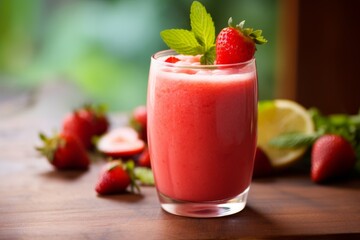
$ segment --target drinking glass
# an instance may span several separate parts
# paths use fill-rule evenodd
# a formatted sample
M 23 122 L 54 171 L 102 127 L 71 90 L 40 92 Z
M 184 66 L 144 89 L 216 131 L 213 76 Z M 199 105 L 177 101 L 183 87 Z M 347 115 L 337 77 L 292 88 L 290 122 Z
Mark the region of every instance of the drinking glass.
M 175 63 L 170 63 L 163 61 L 170 56 L 180 57 L 172 50 L 166 50 L 154 54 L 151 58 L 148 86 L 147 104 L 148 118 L 148 144 L 156 188 L 161 207 L 166 211 L 173 214 L 182 216 L 206 218 L 211 217 L 219 217 L 237 213 L 245 207 L 252 177 L 256 146 L 257 128 L 257 102 L 258 98 L 257 77 L 255 59 L 242 63 L 218 65 L 199 65 L 190 60 L 197 57 L 188 57 L 189 61 L 182 61 Z

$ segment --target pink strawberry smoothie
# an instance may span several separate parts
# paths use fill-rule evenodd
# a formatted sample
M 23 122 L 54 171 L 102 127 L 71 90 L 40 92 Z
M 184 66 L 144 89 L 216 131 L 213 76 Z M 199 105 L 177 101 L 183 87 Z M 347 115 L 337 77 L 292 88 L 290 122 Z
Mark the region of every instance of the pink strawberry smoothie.
M 199 69 L 177 68 L 172 66 L 189 65 L 198 65 L 198 57 L 180 57 L 181 61 L 174 64 L 163 63 L 164 59 L 152 59 L 152 63 L 149 76 L 147 107 L 148 111 L 148 136 L 150 153 L 157 190 L 162 194 L 173 199 L 192 202 L 215 201 L 233 198 L 248 189 L 251 181 L 256 144 L 257 127 L 257 78 L 254 59 L 241 67 L 234 68 L 206 69 Z

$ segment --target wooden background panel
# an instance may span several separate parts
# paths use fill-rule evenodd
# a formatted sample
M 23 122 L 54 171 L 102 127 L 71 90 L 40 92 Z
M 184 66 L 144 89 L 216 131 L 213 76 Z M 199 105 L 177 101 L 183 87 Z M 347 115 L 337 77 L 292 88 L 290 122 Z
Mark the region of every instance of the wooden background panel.
M 326 0 L 318 0 L 316 1 L 298 1 L 299 7 L 298 55 L 297 82 L 296 99 L 307 107 L 315 106 L 325 113 L 357 113 L 360 107 L 360 79 L 359 75 L 360 63 L 360 46 L 357 42 L 360 37 L 360 1 Z

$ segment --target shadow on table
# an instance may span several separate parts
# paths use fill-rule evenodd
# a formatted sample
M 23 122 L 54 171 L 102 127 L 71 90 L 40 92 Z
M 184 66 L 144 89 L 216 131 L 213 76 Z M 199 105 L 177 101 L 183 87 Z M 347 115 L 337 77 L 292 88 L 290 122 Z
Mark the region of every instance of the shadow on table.
M 99 195 L 98 193 L 97 197 L 102 199 L 107 200 L 119 202 L 135 203 L 140 201 L 144 199 L 144 195 L 140 194 L 135 194 L 128 191 L 124 191 L 126 192 L 116 194 L 108 195 Z
M 46 177 L 52 179 L 57 179 L 69 181 L 73 181 L 78 179 L 78 178 L 82 176 L 88 172 L 88 170 L 65 170 L 61 171 L 53 169 L 49 171 L 40 173 L 40 174 L 42 177 Z
M 226 234 L 227 239 L 238 239 L 239 236 L 251 239 L 258 239 L 257 236 L 262 237 L 264 233 L 275 232 L 282 232 L 283 228 L 266 215 L 261 213 L 251 206 L 249 204 L 245 209 L 238 213 L 230 216 L 217 218 L 200 219 L 175 216 L 170 214 L 163 214 L 164 219 L 171 219 L 171 226 L 169 225 L 163 224 L 161 230 L 162 234 L 166 235 L 170 239 L 178 239 L 181 235 L 183 239 L 197 237 L 197 239 L 223 239 Z

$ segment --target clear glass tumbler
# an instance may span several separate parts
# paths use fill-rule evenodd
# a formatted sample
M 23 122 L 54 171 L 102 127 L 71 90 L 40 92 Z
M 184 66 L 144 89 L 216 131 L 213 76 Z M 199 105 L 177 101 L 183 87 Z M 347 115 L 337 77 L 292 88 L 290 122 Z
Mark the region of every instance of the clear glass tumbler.
M 161 206 L 164 210 L 175 215 L 204 218 L 225 216 L 239 212 L 245 207 L 252 176 L 256 146 L 257 128 L 257 102 L 258 98 L 256 64 L 254 59 L 243 63 L 223 65 L 203 65 L 195 64 L 190 61 L 186 62 L 168 63 L 163 60 L 170 56 L 177 56 L 173 50 L 165 50 L 152 55 L 149 76 L 147 101 L 148 121 L 148 140 L 151 162 L 157 191 Z

